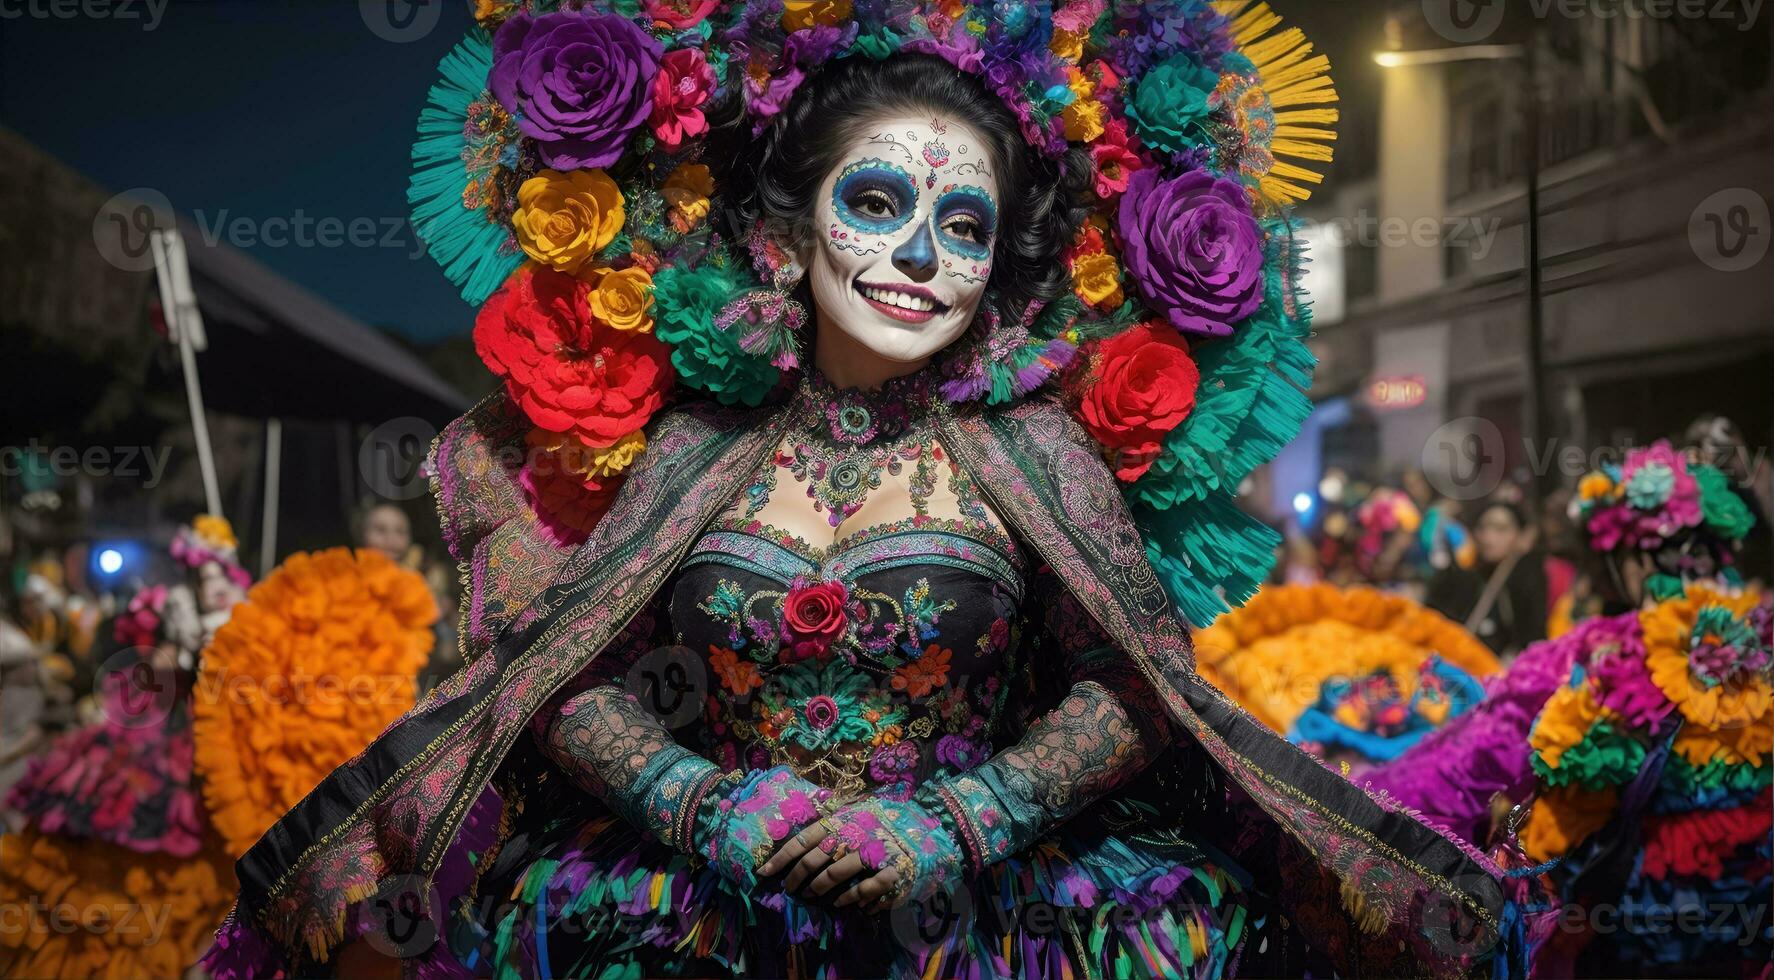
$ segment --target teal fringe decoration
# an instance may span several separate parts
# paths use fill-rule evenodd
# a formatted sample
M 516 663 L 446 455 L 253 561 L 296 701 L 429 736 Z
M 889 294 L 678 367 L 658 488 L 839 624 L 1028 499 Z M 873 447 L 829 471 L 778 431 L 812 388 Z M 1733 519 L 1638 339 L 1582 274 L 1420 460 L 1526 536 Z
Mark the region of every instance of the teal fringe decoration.
M 463 206 L 464 194 L 472 177 L 465 159 L 465 133 L 470 105 L 482 97 L 492 65 L 492 41 L 483 31 L 473 31 L 439 62 L 440 80 L 429 90 L 427 106 L 420 113 L 412 156 L 414 168 L 407 194 L 414 229 L 451 281 L 461 287 L 464 299 L 477 306 L 487 299 L 523 261 L 524 255 L 508 247 L 509 231 L 482 210 Z
M 1130 507 L 1146 535 L 1147 551 L 1173 601 L 1191 624 L 1201 628 L 1254 593 L 1273 566 L 1278 534 L 1231 503 L 1239 485 L 1256 467 L 1273 459 L 1298 432 L 1315 407 L 1308 394 L 1316 361 L 1305 341 L 1310 334 L 1310 309 L 1294 289 L 1303 259 L 1289 227 L 1278 220 L 1264 225 L 1270 240 L 1265 303 L 1227 339 L 1201 343 L 1193 351 L 1202 378 L 1194 411 L 1169 437 L 1157 463 L 1127 490 Z
M 1196 628 L 1208 627 L 1219 615 L 1254 596 L 1274 563 L 1274 553 L 1282 538 L 1276 531 L 1239 509 L 1228 494 L 1215 493 L 1194 504 L 1162 510 L 1136 506 L 1132 514 L 1144 538 L 1147 554 L 1163 586 L 1187 623 Z

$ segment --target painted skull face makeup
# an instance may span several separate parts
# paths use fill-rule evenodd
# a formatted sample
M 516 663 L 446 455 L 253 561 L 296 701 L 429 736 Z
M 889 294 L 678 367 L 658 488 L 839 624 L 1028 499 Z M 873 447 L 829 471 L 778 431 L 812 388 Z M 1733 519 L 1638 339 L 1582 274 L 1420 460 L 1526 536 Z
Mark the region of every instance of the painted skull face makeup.
M 876 353 L 893 361 L 914 361 L 936 353 L 962 333 L 977 313 L 990 272 L 998 219 L 998 188 L 983 142 L 971 128 L 952 120 L 901 116 L 866 126 L 820 189 L 812 233 L 818 238 L 810 262 L 813 294 L 820 317 Z

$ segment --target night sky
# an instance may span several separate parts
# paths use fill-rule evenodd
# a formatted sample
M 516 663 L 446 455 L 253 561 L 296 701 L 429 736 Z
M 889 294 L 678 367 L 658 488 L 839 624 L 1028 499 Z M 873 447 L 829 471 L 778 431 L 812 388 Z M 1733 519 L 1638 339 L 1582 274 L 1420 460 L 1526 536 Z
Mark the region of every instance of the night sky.
M 405 222 L 410 139 L 437 63 L 471 23 L 469 0 L 422 0 L 410 26 L 393 24 L 391 12 L 408 12 L 403 0 L 0 0 L 0 122 L 111 192 L 143 187 L 156 189 L 205 228 L 224 223 L 224 238 L 359 318 L 425 343 L 468 331 L 473 312 L 418 247 Z M 1358 52 L 1378 28 L 1377 1 L 1285 0 L 1274 5 L 1302 25 L 1352 73 L 1369 73 Z M 225 229 L 237 220 L 303 219 L 370 220 L 372 244 L 270 244 L 233 238 Z
M 140 0 L 0 0 L 0 122 L 109 191 L 153 187 L 206 228 L 244 218 L 255 224 L 271 219 L 370 219 L 370 243 L 249 245 L 248 253 L 363 320 L 426 342 L 469 330 L 473 312 L 428 257 L 413 258 L 417 243 L 404 223 L 411 134 L 438 60 L 469 28 L 468 5 L 460 0 L 431 0 L 436 27 L 407 42 L 391 41 L 372 30 L 357 0 L 155 0 L 161 19 L 150 30 L 151 8 Z M 55 9 L 109 10 L 113 16 L 30 16 Z M 370 20 L 387 8 L 372 2 Z M 224 230 L 223 241 L 242 243 Z

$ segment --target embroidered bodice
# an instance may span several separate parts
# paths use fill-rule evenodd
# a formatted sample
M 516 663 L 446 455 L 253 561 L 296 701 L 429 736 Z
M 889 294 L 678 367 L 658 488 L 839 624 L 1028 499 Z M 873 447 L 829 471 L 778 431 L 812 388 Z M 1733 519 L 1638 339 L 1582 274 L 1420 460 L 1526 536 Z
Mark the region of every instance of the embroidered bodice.
M 758 472 L 744 494 L 694 545 L 669 591 L 669 616 L 675 643 L 705 657 L 709 692 L 699 734 L 702 752 L 727 769 L 789 764 L 803 777 L 850 797 L 864 790 L 902 799 L 934 775 L 955 775 L 989 759 L 1008 692 L 1014 629 L 1025 590 L 1026 560 L 926 425 L 915 384 L 890 385 L 882 397 L 841 401 L 831 394 L 811 403 L 835 406 L 829 416 L 811 417 Z M 810 480 L 819 512 L 839 519 L 838 535 L 822 546 L 763 519 L 769 512 L 796 512 L 805 525 L 808 502 L 795 490 Z M 850 484 L 909 503 L 912 513 L 862 526 L 864 495 L 843 493 Z M 902 466 L 872 465 L 865 455 L 873 447 Z M 850 481 L 844 469 L 854 461 L 869 469 Z M 821 476 L 841 484 L 829 495 Z
M 814 370 L 800 382 L 787 435 L 738 496 L 695 540 L 659 595 L 534 724 L 543 749 L 582 786 L 663 839 L 683 845 L 715 804 L 711 780 L 780 765 L 841 798 L 909 799 L 939 816 L 977 868 L 1015 852 L 1136 772 L 1170 736 L 1164 710 L 1130 659 L 1120 652 L 1048 567 L 1014 538 L 937 437 L 934 367 L 868 391 L 834 388 Z M 702 703 L 666 722 L 637 698 L 666 671 L 638 663 L 661 652 L 676 659 L 676 690 L 693 692 Z M 1010 717 L 1015 694 L 1043 691 L 1051 709 L 1034 718 Z

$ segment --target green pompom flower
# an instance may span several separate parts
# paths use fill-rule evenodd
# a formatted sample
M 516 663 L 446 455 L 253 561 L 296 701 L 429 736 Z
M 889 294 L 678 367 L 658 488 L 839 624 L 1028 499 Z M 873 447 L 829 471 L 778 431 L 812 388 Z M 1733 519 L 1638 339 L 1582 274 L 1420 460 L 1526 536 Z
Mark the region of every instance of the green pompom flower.
M 1531 755 L 1531 764 L 1536 774 L 1549 785 L 1558 786 L 1576 783 L 1592 793 L 1609 786 L 1624 785 L 1636 775 L 1646 755 L 1646 746 L 1606 718 L 1595 722 L 1580 742 L 1564 751 L 1557 767 L 1549 766 L 1537 751 Z
M 710 392 L 721 404 L 757 407 L 776 384 L 780 371 L 768 358 L 743 352 L 734 333 L 716 328 L 714 321 L 720 310 L 748 288 L 747 280 L 731 266 L 706 265 L 693 271 L 680 267 L 662 269 L 653 280 L 655 335 L 673 347 L 672 362 L 684 384 Z
M 1743 500 L 1730 486 L 1730 480 L 1721 470 L 1709 465 L 1702 464 L 1691 467 L 1690 471 L 1699 486 L 1704 522 L 1718 535 L 1732 541 L 1743 539 L 1754 525 L 1754 517 Z
M 1127 105 L 1126 114 L 1134 123 L 1138 135 L 1147 145 L 1169 153 L 1183 152 L 1208 140 L 1202 127 L 1210 111 L 1209 101 L 1219 82 L 1219 76 L 1187 55 L 1178 54 L 1151 68 L 1140 80 L 1133 96 Z

